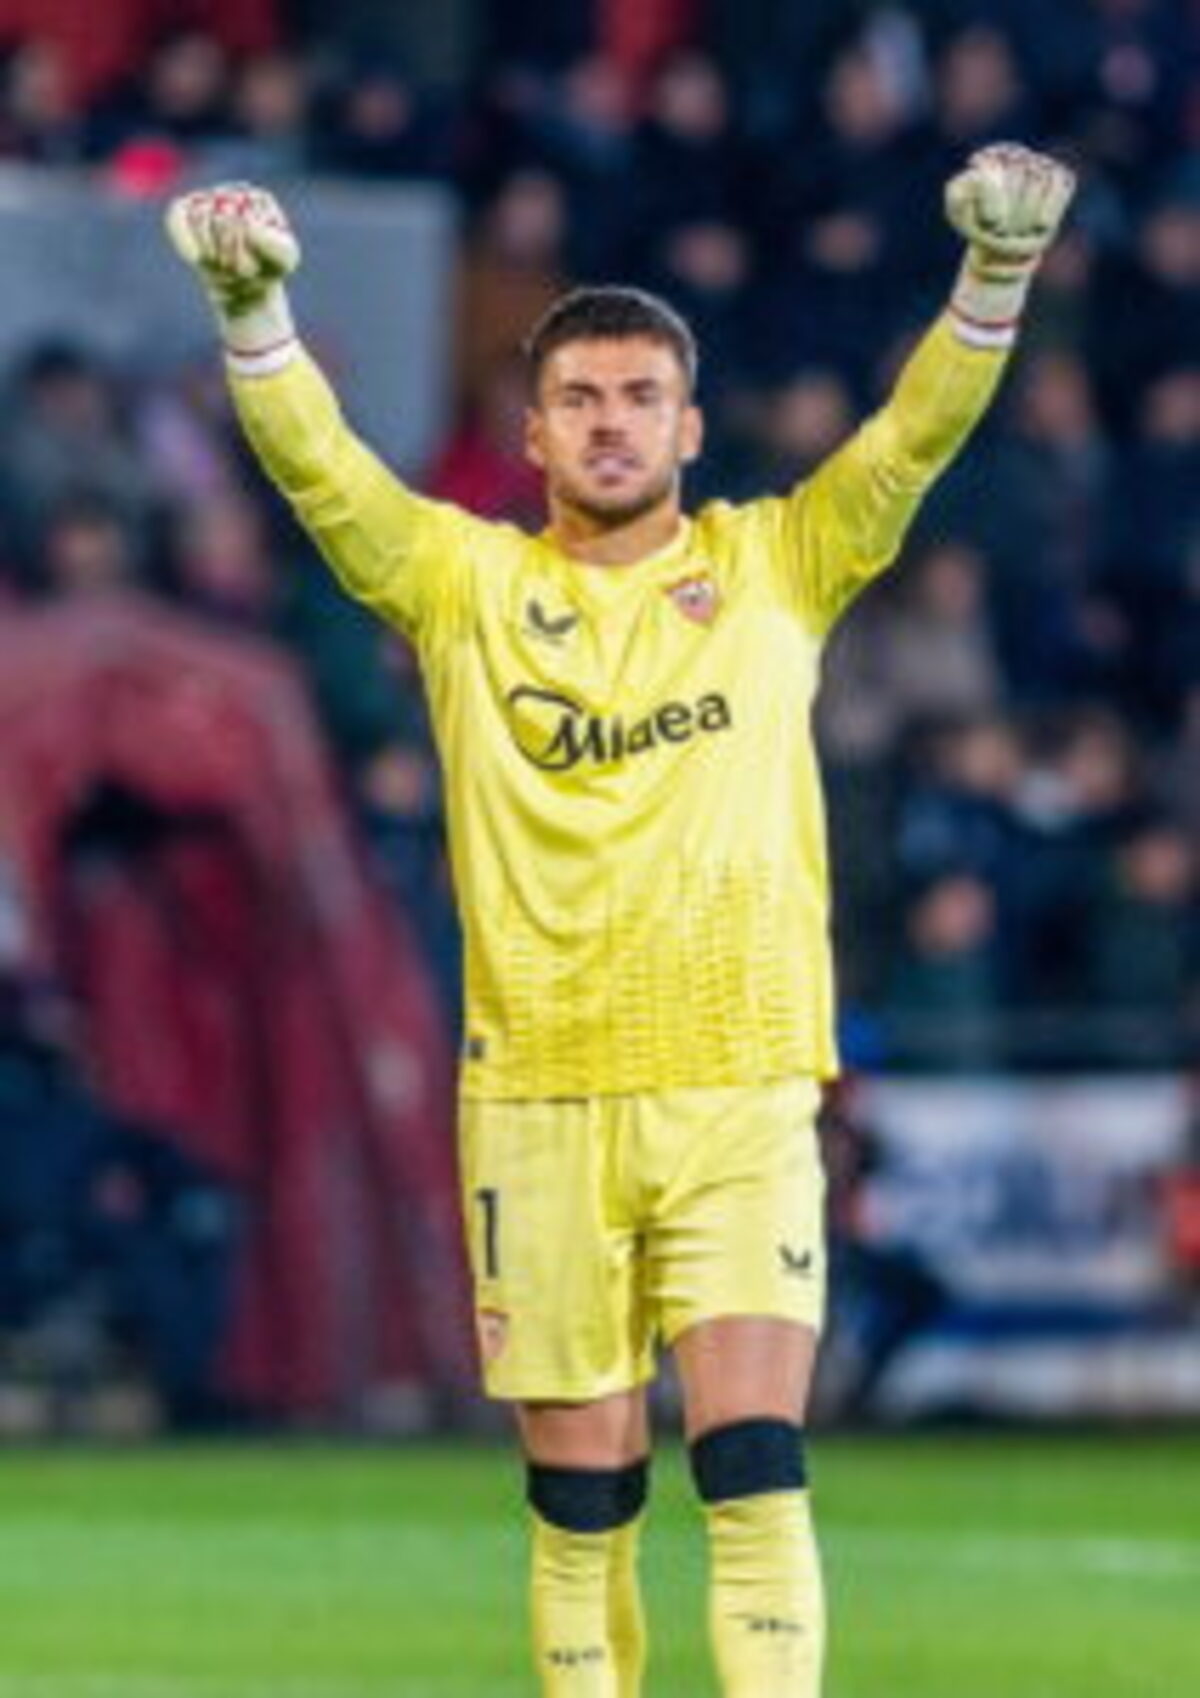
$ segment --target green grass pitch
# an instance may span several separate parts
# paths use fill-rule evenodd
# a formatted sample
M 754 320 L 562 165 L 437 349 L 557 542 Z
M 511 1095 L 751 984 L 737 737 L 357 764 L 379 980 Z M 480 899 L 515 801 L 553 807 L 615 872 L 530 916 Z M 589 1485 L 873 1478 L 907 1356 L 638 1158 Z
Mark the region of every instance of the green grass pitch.
M 117 1452 L 13 1451 L 0 1457 L 0 1698 L 531 1698 L 525 1639 L 524 1549 L 519 1470 L 508 1451 L 447 1446 L 365 1450 L 305 1445 Z M 819 1518 L 834 1614 L 829 1698 L 1184 1698 L 1200 1689 L 1200 1436 L 1062 1437 L 820 1439 L 813 1445 Z M 677 1451 L 660 1456 L 646 1559 L 653 1646 L 647 1698 L 702 1698 L 715 1692 L 704 1643 L 701 1531 Z

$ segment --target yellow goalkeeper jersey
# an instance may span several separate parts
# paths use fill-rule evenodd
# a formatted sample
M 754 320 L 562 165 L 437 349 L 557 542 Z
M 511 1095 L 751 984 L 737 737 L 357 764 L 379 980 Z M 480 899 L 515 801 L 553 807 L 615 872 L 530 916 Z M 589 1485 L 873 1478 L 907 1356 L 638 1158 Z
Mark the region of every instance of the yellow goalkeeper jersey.
M 536 537 L 415 495 L 349 429 L 325 380 L 304 353 L 272 376 L 232 378 L 238 412 L 259 458 L 348 590 L 409 636 L 419 655 L 444 774 L 449 839 L 465 943 L 464 1094 L 482 1098 L 542 1098 L 736 1084 L 835 1070 L 825 825 L 810 719 L 825 634 L 859 589 L 892 560 L 921 496 L 986 406 L 1004 354 L 965 345 L 946 318 L 935 324 L 906 366 L 891 400 L 794 492 L 739 505 L 714 502 L 683 523 L 671 546 L 631 566 L 588 566 L 562 554 L 548 533 Z

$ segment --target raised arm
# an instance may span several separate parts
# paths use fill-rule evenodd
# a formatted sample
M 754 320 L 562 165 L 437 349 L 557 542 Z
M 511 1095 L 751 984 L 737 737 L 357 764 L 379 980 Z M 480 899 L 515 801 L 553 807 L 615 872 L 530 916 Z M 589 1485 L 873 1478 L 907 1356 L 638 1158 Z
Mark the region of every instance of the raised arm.
M 887 403 L 806 482 L 776 506 L 775 516 L 784 533 L 774 554 L 784 562 L 790 590 L 815 628 L 826 631 L 861 588 L 892 561 L 924 494 L 958 451 L 990 402 L 1012 345 L 1033 274 L 1058 227 L 1075 187 L 1072 174 L 1052 159 L 1011 144 L 999 144 L 976 153 L 946 189 L 946 215 L 968 244 L 949 305 L 909 358 Z
M 347 590 L 412 635 L 419 635 L 434 599 L 444 603 L 453 597 L 465 516 L 450 507 L 418 497 L 350 430 L 329 384 L 299 342 L 285 284 L 300 262 L 300 246 L 275 197 L 248 184 L 232 184 L 179 197 L 169 207 L 165 224 L 177 253 L 196 273 L 214 311 L 222 339 L 234 403 L 243 429 L 267 476 L 278 487 Z

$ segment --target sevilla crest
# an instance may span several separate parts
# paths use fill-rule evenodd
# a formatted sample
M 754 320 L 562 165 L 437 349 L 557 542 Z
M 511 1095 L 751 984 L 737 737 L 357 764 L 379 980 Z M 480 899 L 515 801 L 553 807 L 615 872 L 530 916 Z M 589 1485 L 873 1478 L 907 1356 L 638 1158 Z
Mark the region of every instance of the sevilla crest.
M 720 598 L 716 585 L 710 577 L 703 575 L 692 575 L 666 587 L 666 593 L 680 612 L 693 622 L 704 625 L 711 624 L 720 608 Z

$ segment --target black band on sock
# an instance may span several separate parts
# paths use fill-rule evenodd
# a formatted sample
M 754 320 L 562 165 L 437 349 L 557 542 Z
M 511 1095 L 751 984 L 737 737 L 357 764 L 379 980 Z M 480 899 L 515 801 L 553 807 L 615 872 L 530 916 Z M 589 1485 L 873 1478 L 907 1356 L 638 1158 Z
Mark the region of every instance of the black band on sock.
M 645 1504 L 648 1492 L 648 1461 L 644 1459 L 618 1470 L 580 1469 L 548 1466 L 530 1462 L 527 1473 L 527 1501 L 543 1520 L 565 1530 L 579 1532 L 600 1532 L 613 1530 L 635 1519 Z
M 802 1428 L 782 1420 L 763 1418 L 742 1421 L 714 1429 L 694 1440 L 690 1450 L 693 1478 L 700 1498 L 708 1504 L 773 1492 L 803 1488 L 807 1483 Z

